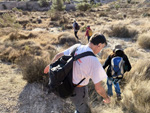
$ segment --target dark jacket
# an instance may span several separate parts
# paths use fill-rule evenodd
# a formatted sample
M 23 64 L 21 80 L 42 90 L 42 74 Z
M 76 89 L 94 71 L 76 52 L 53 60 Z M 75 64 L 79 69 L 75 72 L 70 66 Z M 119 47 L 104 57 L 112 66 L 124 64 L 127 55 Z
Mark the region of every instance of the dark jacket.
M 118 55 L 117 54 L 109 55 L 104 64 L 103 65 L 104 70 L 108 65 L 107 73 L 108 77 L 111 77 L 111 59 L 114 57 L 119 56 L 122 57 L 125 63 L 124 70 L 124 74 L 126 71 L 130 71 L 131 69 L 131 65 L 129 61 L 127 56 L 126 56 L 124 52 L 122 52 L 120 56 L 120 54 Z

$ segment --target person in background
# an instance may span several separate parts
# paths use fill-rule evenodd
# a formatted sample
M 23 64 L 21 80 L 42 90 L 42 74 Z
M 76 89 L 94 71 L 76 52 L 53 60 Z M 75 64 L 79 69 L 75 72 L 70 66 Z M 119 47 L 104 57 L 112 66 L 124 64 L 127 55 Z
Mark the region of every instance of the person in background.
M 87 26 L 87 31 L 86 29 L 85 37 L 86 35 L 89 43 L 90 38 L 92 35 L 93 34 L 91 29 L 90 26 Z
M 122 78 L 123 78 L 123 74 L 127 71 L 130 71 L 131 69 L 131 65 L 126 54 L 124 52 L 121 45 L 116 45 L 113 51 L 113 53 L 108 56 L 104 64 L 103 65 L 104 70 L 108 65 L 107 72 L 107 77 L 108 75 L 107 80 L 107 89 L 108 87 L 107 93 L 110 97 L 113 96 L 112 88 L 112 84 L 114 84 L 116 95 L 117 93 L 117 100 L 121 100 L 122 99 L 121 97 L 121 93 L 119 83 Z M 124 60 L 123 61 L 122 73 L 123 71 L 121 79 L 115 78 L 112 76 L 112 70 L 113 72 L 112 67 L 113 66 L 112 63 L 113 61 L 111 60 L 115 57 L 120 57 Z M 120 74 L 121 76 L 121 71 Z
M 77 22 L 76 21 L 75 19 L 73 23 L 74 34 L 77 39 L 79 39 L 77 35 L 78 31 L 80 28 Z

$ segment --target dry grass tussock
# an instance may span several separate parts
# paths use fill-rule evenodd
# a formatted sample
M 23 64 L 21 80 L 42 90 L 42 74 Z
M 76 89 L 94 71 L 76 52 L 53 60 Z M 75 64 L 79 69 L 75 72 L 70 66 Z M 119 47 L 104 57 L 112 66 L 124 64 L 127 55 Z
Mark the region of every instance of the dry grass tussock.
M 45 58 L 47 59 L 49 57 L 51 59 L 57 51 L 55 47 L 50 44 L 54 42 L 52 41 L 57 39 L 53 38 L 53 37 L 57 37 L 56 36 L 49 34 L 51 33 L 38 31 L 30 32 L 21 32 L 21 31 L 16 34 L 10 33 L 10 35 L 4 36 L 0 38 L 2 38 L 0 47 L 2 51 L 0 51 L 0 56 L 1 60 L 6 61 L 8 61 L 16 63 L 20 57 L 25 56 L 32 56 Z
M 110 37 L 114 37 L 127 38 L 133 38 L 139 33 L 134 29 L 128 28 L 127 26 L 123 25 L 112 25 L 111 29 L 112 30 L 108 32 L 108 34 Z
M 150 32 L 148 33 L 139 35 L 138 40 L 137 41 L 139 45 L 143 48 L 147 48 L 150 49 Z
M 0 53 L 0 56 L 1 60 L 6 61 L 15 62 L 15 60 L 17 60 L 21 55 L 20 51 L 16 50 L 11 47 L 5 48 L 7 47 L 2 48 L 3 51 Z
M 102 59 L 106 59 L 113 51 L 111 50 L 113 49 L 107 48 L 102 50 L 100 56 L 101 54 L 100 58 Z
M 140 60 L 136 63 L 135 63 L 131 71 L 125 75 L 125 79 L 126 83 L 125 89 L 123 91 L 124 98 L 122 103 L 122 107 L 124 107 L 129 111 L 131 112 L 142 113 L 140 112 L 145 113 L 143 112 L 148 113 L 150 110 L 150 102 L 149 104 L 150 98 L 150 86 L 149 88 L 150 82 L 150 64 L 148 60 Z
M 130 58 L 130 57 L 135 58 L 143 57 L 142 56 L 142 54 L 141 54 L 136 50 L 133 48 L 131 47 L 124 50 L 124 51 L 126 55 Z
M 48 75 L 45 75 L 43 69 L 44 71 L 44 69 L 46 66 L 48 62 L 49 61 L 45 61 L 42 59 L 37 58 L 37 59 L 34 57 L 22 57 L 21 59 L 20 57 L 19 64 L 19 65 L 22 70 L 23 79 L 27 81 L 29 83 L 38 82 L 42 83 L 46 85 L 48 81 Z M 43 76 L 44 75 L 46 76 Z
M 72 45 L 80 42 L 73 36 L 75 35 L 65 32 L 67 33 L 63 33 L 61 34 L 57 37 L 58 39 L 58 41 L 54 44 L 64 45 L 66 47 L 72 46 Z
M 12 33 L 10 34 L 8 39 L 12 41 L 15 40 L 27 39 L 31 38 L 35 38 L 37 36 L 32 33 L 23 33 L 15 32 L 17 33 Z
M 135 63 L 134 64 L 132 67 L 132 69 L 128 74 L 127 72 L 126 79 L 128 81 L 130 81 L 132 78 L 136 83 L 136 81 L 140 82 L 142 79 L 142 81 L 145 80 L 150 80 L 150 64 L 149 60 L 145 60 L 141 59 L 143 60 L 139 60 Z

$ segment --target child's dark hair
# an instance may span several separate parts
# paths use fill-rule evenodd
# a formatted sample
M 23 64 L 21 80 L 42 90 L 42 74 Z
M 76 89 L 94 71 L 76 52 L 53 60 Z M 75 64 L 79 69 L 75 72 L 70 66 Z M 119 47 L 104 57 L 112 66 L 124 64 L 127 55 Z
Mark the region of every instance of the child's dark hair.
M 124 51 L 122 50 L 116 50 L 118 51 L 113 50 L 113 54 L 112 52 L 111 57 L 117 57 L 115 56 L 123 57 L 124 55 Z

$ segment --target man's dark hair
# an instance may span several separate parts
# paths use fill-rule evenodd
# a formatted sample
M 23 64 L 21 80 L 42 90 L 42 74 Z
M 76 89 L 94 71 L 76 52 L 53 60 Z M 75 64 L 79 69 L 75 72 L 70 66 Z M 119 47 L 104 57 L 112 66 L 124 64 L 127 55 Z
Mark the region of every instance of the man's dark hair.
M 101 34 L 97 33 L 93 35 L 92 35 L 90 39 L 90 42 L 94 44 L 94 45 L 98 45 L 100 43 L 104 44 L 104 42 L 107 46 L 107 42 L 105 36 Z

